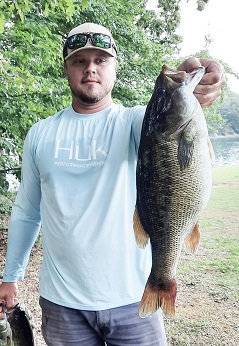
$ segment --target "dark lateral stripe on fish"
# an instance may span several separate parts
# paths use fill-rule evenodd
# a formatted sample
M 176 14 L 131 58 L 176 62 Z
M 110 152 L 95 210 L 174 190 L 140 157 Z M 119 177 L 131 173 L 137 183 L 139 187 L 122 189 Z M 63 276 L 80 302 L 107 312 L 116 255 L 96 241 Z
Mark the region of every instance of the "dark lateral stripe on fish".
M 173 185 L 171 182 L 170 175 L 167 171 L 171 171 L 171 167 L 168 163 L 167 157 L 168 157 L 166 148 L 160 148 L 158 152 L 161 152 L 161 157 L 159 160 L 150 152 L 142 157 L 141 161 L 148 161 L 150 165 L 157 165 L 152 161 L 157 160 L 161 162 L 164 168 L 162 172 L 162 168 L 151 173 L 150 179 L 148 179 L 147 171 L 144 171 L 144 164 L 140 168 L 140 175 L 138 174 L 137 178 L 139 183 L 137 186 L 138 192 L 137 197 L 138 195 L 137 204 L 138 212 L 142 226 L 147 233 L 150 232 L 153 220 L 148 218 L 154 216 L 148 213 L 148 210 L 153 210 L 156 208 L 155 220 L 159 219 L 159 215 L 162 215 L 161 220 L 162 224 L 160 225 L 163 226 L 163 217 L 170 207 L 170 200 L 173 193 Z M 152 194 L 152 190 L 158 185 L 159 176 L 160 174 L 160 179 L 163 183 L 158 188 L 158 202 L 151 198 Z M 147 207 L 146 209 L 145 200 L 147 200 Z

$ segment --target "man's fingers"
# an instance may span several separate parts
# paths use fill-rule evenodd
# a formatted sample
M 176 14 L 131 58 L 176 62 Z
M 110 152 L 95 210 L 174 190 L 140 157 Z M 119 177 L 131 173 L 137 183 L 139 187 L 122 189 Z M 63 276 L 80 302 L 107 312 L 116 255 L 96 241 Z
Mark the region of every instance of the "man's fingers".
M 204 94 L 200 93 L 198 93 L 197 94 L 196 89 L 194 93 L 199 102 L 200 103 L 202 108 L 204 108 L 210 106 L 221 94 L 221 89 L 214 89 L 216 90 L 212 91 L 208 94 L 208 93 Z

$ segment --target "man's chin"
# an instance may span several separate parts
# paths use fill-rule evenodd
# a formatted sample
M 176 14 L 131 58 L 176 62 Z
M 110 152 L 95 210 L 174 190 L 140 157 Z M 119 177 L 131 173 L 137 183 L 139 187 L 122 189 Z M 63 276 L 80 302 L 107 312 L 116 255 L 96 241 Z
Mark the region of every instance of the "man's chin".
M 84 103 L 89 105 L 93 105 L 97 103 L 99 101 L 101 101 L 97 98 L 79 98 L 80 101 Z

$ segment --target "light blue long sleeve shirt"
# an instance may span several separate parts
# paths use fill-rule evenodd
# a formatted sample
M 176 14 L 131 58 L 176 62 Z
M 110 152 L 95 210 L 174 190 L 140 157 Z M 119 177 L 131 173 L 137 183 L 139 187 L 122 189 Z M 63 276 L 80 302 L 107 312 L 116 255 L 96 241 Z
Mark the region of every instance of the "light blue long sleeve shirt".
M 77 309 L 92 310 L 101 310 L 129 304 L 140 301 L 151 266 L 150 247 L 143 250 L 138 248 L 135 240 L 133 228 L 133 215 L 136 199 L 136 163 L 142 122 L 146 107 L 125 108 L 121 105 L 112 104 L 109 108 L 97 113 L 84 115 L 76 113 L 71 106 L 53 116 L 38 122 L 29 131 L 24 144 L 21 184 L 13 208 L 9 228 L 9 237 L 6 263 L 3 281 L 10 282 L 23 280 L 31 249 L 42 226 L 43 260 L 39 276 L 41 296 L 57 304 Z

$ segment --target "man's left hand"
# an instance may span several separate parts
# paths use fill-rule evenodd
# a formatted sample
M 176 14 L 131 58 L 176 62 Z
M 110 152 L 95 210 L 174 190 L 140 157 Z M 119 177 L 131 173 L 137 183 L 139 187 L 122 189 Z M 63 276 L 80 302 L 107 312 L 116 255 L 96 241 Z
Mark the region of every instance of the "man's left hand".
M 209 106 L 221 95 L 221 91 L 222 87 L 225 83 L 225 77 L 223 71 L 223 66 L 219 63 L 215 61 L 207 59 L 199 59 L 191 57 L 183 62 L 178 68 L 178 70 L 183 70 L 189 73 L 191 72 L 200 66 L 204 66 L 206 70 L 205 74 L 198 85 L 196 87 L 194 93 L 199 102 L 203 108 Z

